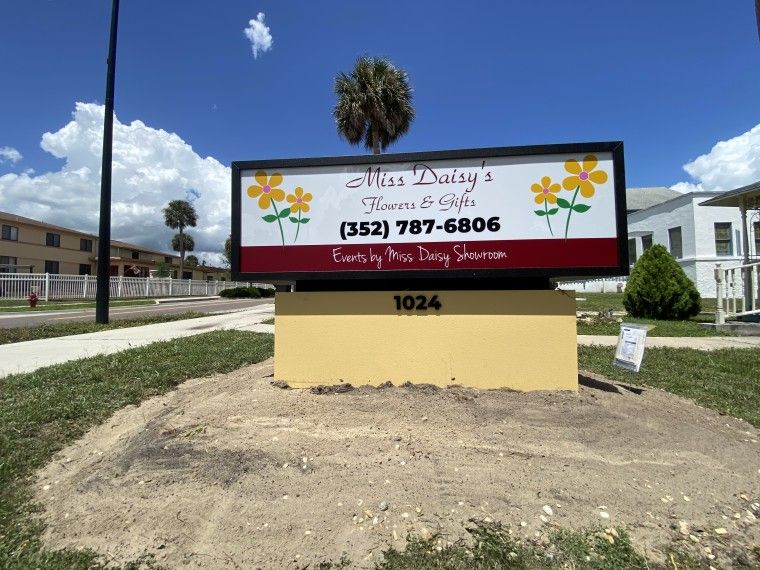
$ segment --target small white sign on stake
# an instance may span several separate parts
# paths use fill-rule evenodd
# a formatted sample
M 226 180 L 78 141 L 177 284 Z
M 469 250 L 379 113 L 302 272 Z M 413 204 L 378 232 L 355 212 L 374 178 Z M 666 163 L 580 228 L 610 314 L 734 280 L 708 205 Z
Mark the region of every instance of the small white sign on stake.
M 639 371 L 643 357 L 647 332 L 647 327 L 633 324 L 621 323 L 621 328 L 614 360 L 614 364 L 618 366 L 635 372 Z

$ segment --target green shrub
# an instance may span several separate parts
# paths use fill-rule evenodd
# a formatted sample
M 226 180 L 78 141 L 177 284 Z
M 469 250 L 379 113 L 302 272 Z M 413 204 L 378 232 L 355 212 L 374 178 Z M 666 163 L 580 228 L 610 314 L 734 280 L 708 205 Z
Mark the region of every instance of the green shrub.
M 648 249 L 634 265 L 623 296 L 623 305 L 630 316 L 666 320 L 682 320 L 697 315 L 701 309 L 701 298 L 695 286 L 664 246 L 657 244 Z
M 253 287 L 239 287 L 222 290 L 219 294 L 221 297 L 228 298 L 252 298 L 269 297 L 274 295 L 274 289 L 268 289 Z
M 275 289 L 273 288 L 258 288 L 261 297 L 273 297 L 275 294 Z

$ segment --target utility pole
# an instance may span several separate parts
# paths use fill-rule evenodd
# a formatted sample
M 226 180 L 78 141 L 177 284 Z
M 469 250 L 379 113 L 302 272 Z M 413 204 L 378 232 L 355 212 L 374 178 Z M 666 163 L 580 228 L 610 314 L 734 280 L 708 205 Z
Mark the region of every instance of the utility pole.
M 104 125 L 101 177 L 101 187 L 97 276 L 96 311 L 96 323 L 105 324 L 109 323 L 109 304 L 111 211 L 112 148 L 114 104 L 114 92 L 116 53 L 119 0 L 112 0 L 112 7 L 107 72 Z

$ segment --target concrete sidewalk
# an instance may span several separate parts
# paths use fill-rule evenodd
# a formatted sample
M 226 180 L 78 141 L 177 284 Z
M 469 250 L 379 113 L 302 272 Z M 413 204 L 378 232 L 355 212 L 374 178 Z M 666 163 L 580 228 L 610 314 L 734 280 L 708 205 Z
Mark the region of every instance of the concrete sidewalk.
M 646 348 L 660 347 L 687 348 L 698 350 L 709 351 L 727 348 L 760 348 L 760 337 L 731 337 L 727 336 L 721 337 L 653 337 L 647 336 L 645 344 Z M 618 336 L 582 335 L 578 335 L 578 345 L 617 346 Z
M 262 325 L 261 322 L 274 317 L 274 302 L 241 311 L 191 319 L 77 335 L 30 341 L 5 345 L 0 345 L 0 378 L 11 374 L 31 372 L 39 368 L 78 359 L 90 357 L 101 354 L 108 354 L 161 341 L 218 330 L 243 330 L 257 332 L 274 333 L 274 325 Z

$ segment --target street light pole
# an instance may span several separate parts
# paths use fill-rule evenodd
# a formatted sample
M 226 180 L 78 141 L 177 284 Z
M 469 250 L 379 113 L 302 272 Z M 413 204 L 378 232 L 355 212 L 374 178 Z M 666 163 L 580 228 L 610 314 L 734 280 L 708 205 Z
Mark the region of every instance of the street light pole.
M 105 324 L 109 323 L 109 304 L 111 209 L 112 147 L 114 103 L 114 91 L 117 35 L 119 0 L 112 0 L 112 7 L 107 72 L 104 125 L 101 177 L 101 187 L 97 276 L 96 313 L 96 323 Z

